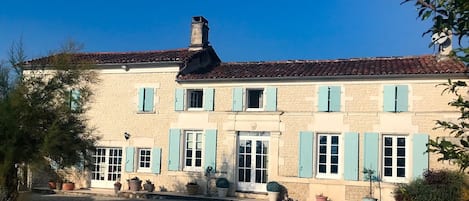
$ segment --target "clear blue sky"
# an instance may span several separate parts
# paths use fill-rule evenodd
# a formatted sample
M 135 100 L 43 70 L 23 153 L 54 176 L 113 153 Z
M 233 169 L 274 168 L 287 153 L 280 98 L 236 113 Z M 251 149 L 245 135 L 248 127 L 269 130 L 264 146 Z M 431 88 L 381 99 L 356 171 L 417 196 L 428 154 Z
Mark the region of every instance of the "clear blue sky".
M 235 1 L 215 0 L 146 0 L 83 0 L 75 1 L 53 0 L 3 0 L 0 4 L 0 60 L 7 58 L 7 52 L 12 42 L 17 41 L 22 37 L 28 57 L 33 58 L 47 55 L 50 50 L 58 49 L 63 42 L 72 39 L 85 45 L 84 52 L 108 52 L 162 50 L 188 47 L 190 39 L 190 29 L 191 17 L 201 15 L 208 19 L 210 29 L 209 40 L 223 61 L 264 61 L 298 59 L 324 59 L 433 54 L 435 49 L 428 47 L 430 36 L 420 36 L 431 25 L 417 19 L 417 12 L 412 3 L 400 5 L 401 0 L 292 0 L 288 1 L 270 0 L 239 0 Z

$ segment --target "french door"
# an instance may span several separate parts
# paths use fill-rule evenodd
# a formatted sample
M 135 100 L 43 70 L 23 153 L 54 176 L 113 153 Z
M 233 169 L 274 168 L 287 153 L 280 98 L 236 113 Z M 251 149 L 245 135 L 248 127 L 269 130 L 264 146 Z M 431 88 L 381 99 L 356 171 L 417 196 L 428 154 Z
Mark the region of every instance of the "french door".
M 93 165 L 91 173 L 91 187 L 106 188 L 113 188 L 113 183 L 118 180 L 121 176 L 122 164 L 122 148 L 114 148 L 98 147 L 95 152 L 93 156 Z
M 237 190 L 243 191 L 266 192 L 266 184 L 268 180 L 268 164 L 269 142 L 269 133 L 265 132 L 239 132 L 238 140 L 237 163 Z

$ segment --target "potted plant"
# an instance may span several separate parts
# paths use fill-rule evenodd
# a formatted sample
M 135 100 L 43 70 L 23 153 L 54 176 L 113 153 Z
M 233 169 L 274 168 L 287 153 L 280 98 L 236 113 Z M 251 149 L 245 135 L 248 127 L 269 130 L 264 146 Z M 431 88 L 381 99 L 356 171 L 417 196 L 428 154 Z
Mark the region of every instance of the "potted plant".
M 229 187 L 229 182 L 226 178 L 222 177 L 216 179 L 216 185 L 217 189 L 218 197 L 226 197 Z
M 149 179 L 147 179 L 145 184 L 143 184 L 143 189 L 149 192 L 153 192 L 155 187 Z
M 135 177 L 127 180 L 128 182 L 129 190 L 134 191 L 139 191 L 141 190 L 142 182 L 138 177 Z
M 199 184 L 198 186 L 197 182 L 194 181 L 192 182 L 187 183 L 186 187 L 187 189 L 188 194 L 191 195 L 196 195 L 199 189 Z
M 66 180 L 62 185 L 62 190 L 68 190 L 66 191 L 70 190 L 74 190 L 75 188 L 75 183 Z
M 117 195 L 118 191 L 120 191 L 120 190 L 122 186 L 122 184 L 118 181 L 117 180 L 114 184 L 114 191 Z
M 279 194 L 281 190 L 281 185 L 277 182 L 273 181 L 269 181 L 266 185 L 266 188 L 268 192 L 269 201 L 277 201 L 279 197 Z
M 328 197 L 323 195 L 322 193 L 318 195 L 316 195 L 316 201 L 327 201 Z
M 365 180 L 368 180 L 369 182 L 369 194 L 361 199 L 363 200 L 361 201 L 377 201 L 377 199 L 373 197 L 373 193 L 372 184 L 373 180 L 375 180 L 375 178 L 373 178 L 373 173 L 374 175 L 375 171 L 371 169 L 364 168 L 363 172 L 365 175 Z
M 56 189 L 56 181 L 55 181 L 52 179 L 48 181 L 48 185 L 50 189 Z

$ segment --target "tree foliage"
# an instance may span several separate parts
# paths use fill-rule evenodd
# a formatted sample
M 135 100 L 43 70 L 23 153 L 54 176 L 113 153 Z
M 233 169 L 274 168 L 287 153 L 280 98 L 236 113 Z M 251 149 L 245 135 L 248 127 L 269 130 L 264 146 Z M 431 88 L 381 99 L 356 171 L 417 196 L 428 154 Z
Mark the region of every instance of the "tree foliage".
M 7 73 L 0 74 L 0 114 L 0 169 L 0 200 L 15 200 L 17 194 L 16 189 L 17 183 L 16 168 L 20 164 L 31 164 L 43 162 L 46 160 L 55 162 L 61 168 L 73 165 L 83 161 L 90 161 L 91 153 L 94 149 L 94 145 L 97 138 L 91 134 L 93 130 L 86 125 L 87 120 L 83 114 L 87 110 L 86 103 L 92 95 L 90 86 L 97 81 L 95 73 L 90 70 L 91 63 L 86 61 L 77 61 L 74 56 L 78 49 L 74 42 L 70 42 L 65 45 L 59 51 L 44 59 L 27 62 L 22 45 L 12 46 L 10 53 L 10 65 L 16 73 L 16 79 L 12 80 Z M 70 91 L 79 90 L 80 96 L 74 97 Z
M 442 92 L 455 95 L 455 99 L 449 102 L 449 105 L 454 107 L 460 112 L 460 116 L 455 121 L 437 120 L 435 129 L 441 129 L 448 130 L 451 135 L 458 139 L 458 142 L 442 138 L 430 139 L 428 146 L 428 151 L 440 154 L 442 156 L 437 160 L 451 161 L 458 165 L 459 171 L 464 172 L 469 165 L 469 136 L 467 131 L 469 126 L 468 122 L 469 118 L 469 101 L 467 100 L 468 86 L 465 81 L 458 81 L 454 82 L 450 80 L 446 83 L 442 84 L 445 88 Z M 456 37 L 459 47 L 454 50 L 454 55 L 464 62 L 467 68 L 469 61 L 469 0 L 406 0 L 401 3 L 414 2 L 418 12 L 418 17 L 422 20 L 432 20 L 433 24 L 424 34 L 433 33 L 442 33 L 451 34 Z

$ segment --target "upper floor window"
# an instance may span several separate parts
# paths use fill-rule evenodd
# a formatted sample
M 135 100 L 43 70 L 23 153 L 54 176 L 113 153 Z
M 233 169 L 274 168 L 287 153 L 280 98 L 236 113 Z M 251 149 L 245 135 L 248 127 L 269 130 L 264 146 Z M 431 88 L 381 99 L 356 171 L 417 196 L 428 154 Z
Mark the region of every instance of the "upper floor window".
M 341 95 L 341 87 L 339 86 L 321 86 L 319 87 L 318 96 L 318 111 L 325 112 L 336 112 L 340 111 Z
M 138 105 L 138 112 L 153 112 L 154 110 L 154 89 L 152 88 L 140 88 L 138 92 L 138 98 L 139 96 Z
M 339 155 L 340 139 L 340 134 L 323 134 L 319 133 L 317 143 L 317 177 L 321 177 L 323 178 L 330 177 L 328 178 L 335 177 L 339 177 L 339 161 L 340 153 Z
M 175 111 L 194 110 L 200 110 L 213 111 L 214 107 L 214 88 L 194 89 L 186 89 L 178 88 L 175 92 Z
M 384 99 L 383 107 L 384 111 L 389 112 L 404 112 L 408 111 L 408 86 L 406 85 L 386 85 L 385 87 L 384 85 L 384 90 L 383 101 Z
M 142 148 L 138 150 L 138 170 L 141 171 L 150 171 L 151 157 L 151 149 L 143 148 Z
M 387 181 L 401 181 L 405 179 L 407 175 L 408 169 L 406 160 L 407 160 L 407 136 L 387 135 L 383 135 L 382 158 L 383 158 L 382 171 L 383 179 Z
M 233 88 L 233 99 L 232 110 L 235 111 L 277 111 L 277 89 L 274 87 L 267 87 L 265 88 L 246 88 L 248 89 L 240 88 Z

